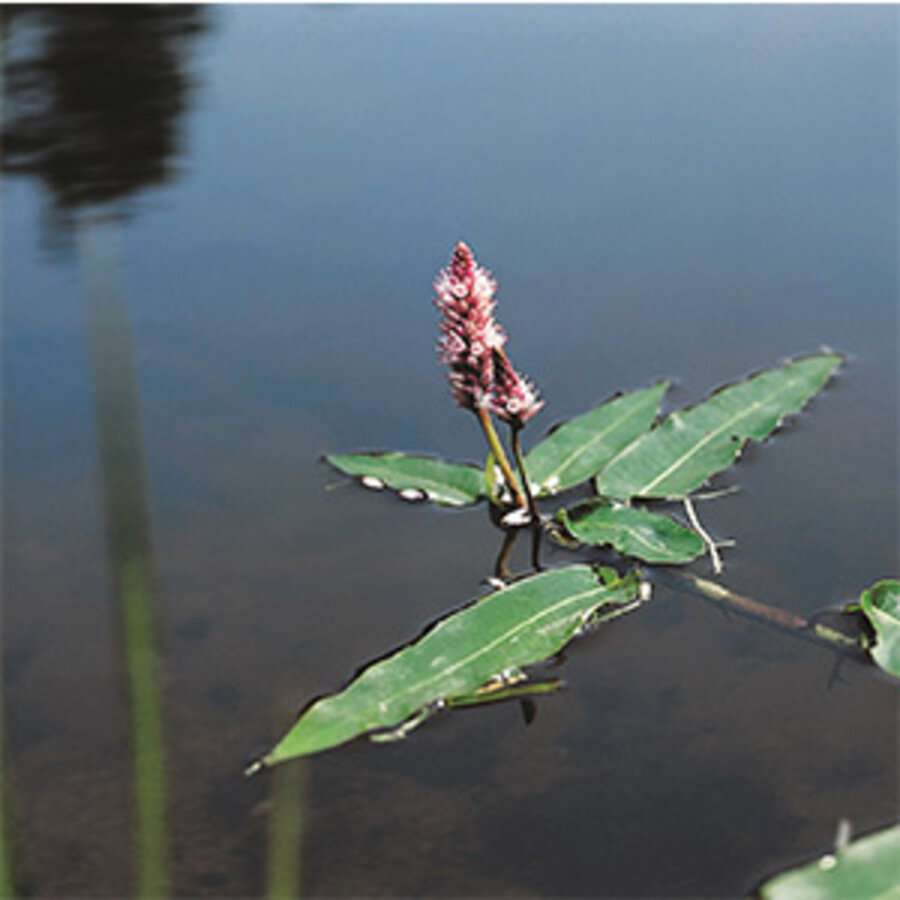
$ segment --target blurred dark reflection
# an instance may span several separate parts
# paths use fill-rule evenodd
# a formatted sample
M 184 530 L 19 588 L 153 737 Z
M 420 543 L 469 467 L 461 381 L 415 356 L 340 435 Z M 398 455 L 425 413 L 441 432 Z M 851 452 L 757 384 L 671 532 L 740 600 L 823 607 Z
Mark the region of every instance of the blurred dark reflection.
M 49 192 L 56 226 L 70 224 L 75 212 L 86 207 L 116 205 L 119 216 L 127 211 L 122 202 L 145 188 L 166 182 L 177 172 L 175 162 L 179 149 L 179 121 L 190 102 L 192 83 L 186 60 L 197 36 L 209 28 L 208 8 L 193 6 L 98 6 L 61 4 L 54 6 L 6 6 L 2 11 L 5 43 L 4 76 L 3 170 L 36 176 Z
M 193 39 L 207 28 L 205 9 L 192 6 L 58 6 L 48 7 L 8 7 L 3 10 L 4 89 L 3 166 L 6 171 L 37 178 L 47 190 L 46 240 L 61 247 L 73 245 L 83 272 L 95 406 L 99 481 L 106 523 L 110 572 L 118 617 L 118 643 L 128 695 L 133 781 L 132 790 L 135 893 L 140 897 L 168 896 L 171 882 L 163 699 L 160 683 L 158 601 L 134 351 L 125 272 L 122 226 L 134 197 L 143 189 L 169 181 L 177 171 L 180 125 L 189 106 L 192 82 L 187 65 Z

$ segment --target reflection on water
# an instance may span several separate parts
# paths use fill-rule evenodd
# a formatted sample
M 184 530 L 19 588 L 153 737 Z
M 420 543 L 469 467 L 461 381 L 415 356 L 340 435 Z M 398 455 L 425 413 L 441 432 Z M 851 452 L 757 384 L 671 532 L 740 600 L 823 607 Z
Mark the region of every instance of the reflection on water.
M 342 485 L 317 461 L 322 452 L 395 447 L 481 461 L 478 430 L 451 404 L 432 350 L 436 327 L 429 282 L 457 238 L 467 238 L 500 278 L 501 315 L 519 360 L 549 401 L 532 434 L 614 392 L 679 375 L 672 404 L 691 403 L 710 387 L 826 343 L 851 353 L 850 365 L 812 409 L 722 480 L 743 490 L 701 510 L 716 537 L 737 537 L 724 576 L 733 589 L 805 616 L 896 572 L 897 521 L 884 485 L 896 483 L 896 10 L 318 7 L 10 11 L 6 18 L 4 404 L 4 675 L 16 824 L 26 885 L 39 895 L 129 895 L 135 883 L 129 708 L 124 699 L 118 614 L 139 560 L 135 597 L 153 602 L 161 633 L 158 684 L 165 730 L 170 880 L 174 894 L 218 896 L 306 893 L 322 896 L 394 895 L 713 896 L 741 894 L 765 872 L 827 846 L 840 816 L 869 829 L 895 814 L 895 688 L 852 662 L 831 686 L 832 655 L 662 588 L 644 609 L 573 646 L 561 671 L 570 689 L 539 701 L 529 727 L 514 704 L 449 714 L 390 748 L 355 743 L 275 777 L 242 778 L 242 764 L 272 743 L 304 701 L 342 685 L 358 665 L 413 637 L 422 625 L 478 593 L 495 560 L 497 535 L 485 516 L 407 506 Z M 61 256 L 48 261 L 39 242 L 69 239 L 84 271 L 116 276 L 102 291 Z M 528 546 L 513 550 L 510 567 L 527 568 Z
M 130 708 L 130 729 L 134 770 L 135 864 L 137 868 L 137 895 L 143 897 L 167 896 L 169 890 L 168 857 L 166 825 L 166 784 L 163 721 L 158 658 L 157 585 L 146 497 L 146 481 L 128 305 L 124 285 L 118 220 L 78 222 L 78 249 L 85 271 L 89 351 L 92 367 L 97 429 L 97 450 L 109 553 L 109 567 L 114 586 Z
M 87 207 L 116 205 L 117 210 L 138 191 L 170 180 L 178 152 L 179 119 L 188 109 L 190 80 L 185 54 L 190 51 L 190 41 L 206 28 L 204 9 L 189 5 L 170 7 L 135 6 L 130 8 L 90 7 L 8 7 L 3 11 L 7 29 L 12 28 L 4 70 L 5 101 L 3 137 L 4 169 L 36 177 L 46 186 L 56 215 L 64 219 Z
M 135 892 L 140 897 L 167 896 L 170 889 L 168 835 L 166 823 L 167 789 L 157 623 L 157 585 L 146 496 L 147 491 L 139 407 L 120 232 L 129 197 L 169 178 L 175 154 L 178 117 L 186 111 L 188 79 L 183 58 L 188 38 L 203 30 L 203 12 L 197 7 L 174 8 L 72 8 L 14 9 L 13 38 L 4 76 L 8 96 L 3 131 L 5 169 L 37 177 L 47 190 L 58 230 L 72 232 L 85 275 L 88 353 L 91 363 L 97 436 L 96 440 L 109 563 L 129 711 L 129 735 L 132 748 Z

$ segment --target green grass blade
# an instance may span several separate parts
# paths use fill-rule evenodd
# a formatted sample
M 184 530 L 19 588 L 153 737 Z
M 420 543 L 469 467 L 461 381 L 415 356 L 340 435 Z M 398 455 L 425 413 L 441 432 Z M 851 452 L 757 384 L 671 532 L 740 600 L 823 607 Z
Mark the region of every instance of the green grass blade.
M 644 509 L 618 506 L 602 501 L 597 501 L 577 507 L 571 511 L 561 509 L 556 515 L 571 536 L 585 544 L 610 545 L 620 553 L 649 563 L 678 564 L 690 562 L 703 554 L 706 548 L 702 539 L 696 532 L 666 516 L 656 514 Z
M 16 896 L 14 872 L 12 822 L 12 806 L 8 791 L 9 787 L 9 773 L 7 764 L 6 739 L 4 724 L 2 696 L 0 699 L 0 899 L 12 898 Z
M 716 392 L 707 400 L 692 408 L 671 414 L 659 425 L 630 444 L 606 465 L 596 478 L 598 494 L 622 500 L 634 497 L 675 499 L 684 497 L 703 484 L 714 474 L 730 466 L 737 459 L 746 440 L 763 440 L 775 430 L 786 416 L 798 412 L 824 385 L 843 360 L 839 354 L 827 353 L 795 360 L 778 369 L 767 371 Z
M 269 822 L 266 867 L 266 900 L 294 900 L 302 896 L 302 872 L 301 863 L 306 812 L 306 783 L 309 770 L 304 763 L 294 766 L 282 768 L 273 773 L 271 792 L 271 809 Z
M 661 399 L 668 387 L 668 382 L 661 382 L 651 388 L 616 397 L 580 416 L 561 425 L 536 445 L 526 456 L 525 467 L 537 497 L 560 492 L 592 478 L 621 450 L 650 428 L 657 413 Z
M 615 610 L 636 602 L 641 582 L 636 572 L 609 585 L 602 585 L 590 566 L 576 565 L 537 574 L 495 591 L 441 621 L 416 641 L 362 671 L 342 692 L 314 701 L 283 738 L 259 763 L 264 766 L 325 750 L 372 731 L 394 729 L 453 698 L 470 695 L 502 673 L 549 658 L 565 645 L 598 608 L 610 604 Z
M 359 478 L 363 486 L 373 489 L 389 488 L 408 501 L 429 500 L 439 505 L 459 507 L 475 504 L 485 496 L 485 478 L 482 470 L 473 465 L 450 463 L 435 458 L 394 452 L 368 452 L 364 453 L 325 456 L 326 461 L 341 472 Z
M 123 617 L 123 636 L 131 704 L 131 732 L 133 745 L 136 828 L 137 894 L 138 898 L 160 898 L 169 896 L 168 837 L 166 822 L 166 770 L 163 725 L 163 714 L 155 620 L 155 607 L 149 573 L 143 560 L 135 559 L 124 565 L 120 573 L 120 587 Z

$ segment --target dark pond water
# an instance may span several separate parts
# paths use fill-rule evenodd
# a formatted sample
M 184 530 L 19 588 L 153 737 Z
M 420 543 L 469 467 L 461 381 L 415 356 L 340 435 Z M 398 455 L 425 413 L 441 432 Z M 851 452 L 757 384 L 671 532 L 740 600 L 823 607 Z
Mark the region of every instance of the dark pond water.
M 408 640 L 433 618 L 481 592 L 500 542 L 483 511 L 448 513 L 346 486 L 318 460 L 324 452 L 395 447 L 478 461 L 485 452 L 473 418 L 452 406 L 435 353 L 431 279 L 462 237 L 500 280 L 499 311 L 514 357 L 548 400 L 529 437 L 613 394 L 673 377 L 669 408 L 697 401 L 711 388 L 827 344 L 848 353 L 847 367 L 808 411 L 715 484 L 742 490 L 701 508 L 709 529 L 738 543 L 726 553 L 726 585 L 800 615 L 855 598 L 864 586 L 897 573 L 897 9 L 890 7 L 224 6 L 7 14 L 3 346 L 3 637 L 7 762 L 20 886 L 38 896 L 119 896 L 131 893 L 135 871 L 133 786 L 122 597 L 137 583 L 158 617 L 172 889 L 178 896 L 259 896 L 298 877 L 307 896 L 741 896 L 768 872 L 827 849 L 842 816 L 863 832 L 897 815 L 896 688 L 870 668 L 849 660 L 833 680 L 833 653 L 661 586 L 649 605 L 573 646 L 561 671 L 569 690 L 540 700 L 529 727 L 514 703 L 443 716 L 396 746 L 357 742 L 269 776 L 244 779 L 243 764 L 281 734 L 302 702 L 341 685 L 360 664 Z M 274 850 L 275 821 L 288 821 L 288 837 Z

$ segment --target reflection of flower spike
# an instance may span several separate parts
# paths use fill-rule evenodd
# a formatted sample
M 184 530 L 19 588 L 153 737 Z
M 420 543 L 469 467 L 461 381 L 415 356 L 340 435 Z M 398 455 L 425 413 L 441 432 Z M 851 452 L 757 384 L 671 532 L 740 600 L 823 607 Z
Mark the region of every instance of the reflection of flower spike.
M 493 296 L 497 285 L 488 271 L 477 265 L 471 250 L 464 242 L 458 242 L 449 267 L 440 272 L 434 286 L 436 293 L 435 303 L 444 315 L 439 327 L 442 333 L 438 345 L 439 357 L 451 368 L 448 376 L 453 397 L 460 406 L 476 411 L 491 406 L 494 383 L 494 357 L 496 351 L 501 351 L 507 338 L 494 319 L 493 312 L 496 305 Z

